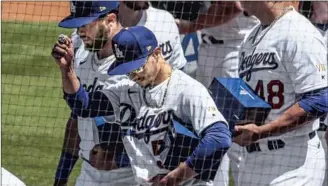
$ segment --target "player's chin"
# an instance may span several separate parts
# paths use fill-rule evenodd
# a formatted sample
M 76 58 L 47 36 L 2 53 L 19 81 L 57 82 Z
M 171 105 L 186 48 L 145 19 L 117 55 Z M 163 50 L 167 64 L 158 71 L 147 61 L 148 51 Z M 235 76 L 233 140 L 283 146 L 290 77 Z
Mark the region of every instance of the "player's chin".
M 91 45 L 85 45 L 85 49 L 91 52 L 96 52 L 101 50 L 101 48 L 98 48 L 90 44 Z

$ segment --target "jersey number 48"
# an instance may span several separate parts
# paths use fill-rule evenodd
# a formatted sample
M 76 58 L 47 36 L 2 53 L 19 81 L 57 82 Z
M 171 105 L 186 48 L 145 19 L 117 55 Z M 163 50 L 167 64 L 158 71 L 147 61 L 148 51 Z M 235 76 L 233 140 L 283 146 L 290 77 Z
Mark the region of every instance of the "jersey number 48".
M 265 92 L 263 80 L 259 80 L 256 86 L 255 91 L 259 97 L 260 96 L 263 100 L 265 100 L 271 105 L 272 109 L 280 109 L 284 103 L 284 94 L 283 96 L 284 90 L 284 84 L 279 80 L 271 80 L 266 86 L 267 98 L 265 98 L 264 93 Z

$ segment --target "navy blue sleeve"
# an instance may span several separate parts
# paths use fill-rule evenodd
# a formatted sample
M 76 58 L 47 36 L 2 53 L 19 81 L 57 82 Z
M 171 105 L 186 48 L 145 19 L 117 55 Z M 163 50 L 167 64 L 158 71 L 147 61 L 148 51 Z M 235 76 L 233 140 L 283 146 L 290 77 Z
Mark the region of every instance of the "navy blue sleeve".
M 320 117 L 324 115 L 328 112 L 328 88 L 325 88 L 317 90 L 302 94 L 301 100 L 299 102 L 300 107 L 304 109 L 307 112 L 317 117 Z
M 193 168 L 196 173 L 200 173 L 205 170 L 208 170 L 212 168 L 214 164 L 219 164 L 224 155 L 230 147 L 232 143 L 231 134 L 226 124 L 221 122 L 217 122 L 209 127 L 203 132 L 203 136 L 198 145 L 190 157 L 186 160 L 187 165 L 192 168 Z
M 87 93 L 81 85 L 79 89 L 75 94 L 68 94 L 64 92 L 64 98 L 71 109 L 72 111 L 72 115 L 74 115 L 84 117 L 88 117 L 105 116 L 112 115 L 114 114 L 112 105 L 106 95 L 101 92 L 97 91 L 92 93 Z
M 58 163 L 55 179 L 58 180 L 68 180 L 69 174 L 70 176 L 71 171 L 73 168 L 79 157 L 77 156 L 75 156 L 68 152 L 64 152 L 64 150 L 61 155 L 59 165 Z
M 75 115 L 72 111 L 70 117 L 72 119 L 76 119 L 74 120 L 78 119 L 77 115 Z

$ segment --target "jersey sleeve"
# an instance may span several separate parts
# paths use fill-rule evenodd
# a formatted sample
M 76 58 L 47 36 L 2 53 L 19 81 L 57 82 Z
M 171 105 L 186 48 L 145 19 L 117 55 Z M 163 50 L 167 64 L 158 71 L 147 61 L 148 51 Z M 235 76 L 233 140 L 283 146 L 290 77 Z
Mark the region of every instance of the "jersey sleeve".
M 177 27 L 175 24 L 172 26 L 174 31 L 173 30 L 174 38 L 172 45 L 173 51 L 172 56 L 169 61 L 169 62 L 174 68 L 179 69 L 183 68 L 187 62 L 186 58 L 185 57 L 181 43 L 179 32 Z
M 120 118 L 120 103 L 122 98 L 122 94 L 123 94 L 127 93 L 128 89 L 128 88 L 131 83 L 130 81 L 126 79 L 122 79 L 121 81 L 106 87 L 105 89 L 101 90 L 101 92 L 105 94 L 109 101 L 111 102 L 116 120 L 117 122 Z
M 175 22 L 175 20 L 173 16 L 168 12 L 166 12 L 166 16 L 165 16 L 167 20 L 165 22 L 168 24 L 170 24 L 170 32 L 172 40 L 172 55 L 169 59 L 168 61 L 172 66 L 172 67 L 176 69 L 180 69 L 184 67 L 187 62 L 186 58 L 185 58 L 182 46 L 180 37 L 179 30 Z
M 299 94 L 318 89 L 325 87 L 327 87 L 327 49 L 324 43 L 322 38 L 317 34 L 308 34 L 302 37 L 292 37 L 292 41 L 287 39 L 285 55 L 283 61 L 285 61 L 284 65 L 288 73 L 290 78 L 293 82 L 295 92 Z
M 192 125 L 194 130 L 198 135 L 199 136 L 201 136 L 204 129 L 217 122 L 222 122 L 227 124 L 227 122 L 223 116 L 218 110 L 216 106 L 214 101 L 205 87 L 201 86 L 198 86 L 196 90 L 198 90 L 190 94 L 186 94 L 183 99 L 183 114 L 182 118 L 186 117 Z

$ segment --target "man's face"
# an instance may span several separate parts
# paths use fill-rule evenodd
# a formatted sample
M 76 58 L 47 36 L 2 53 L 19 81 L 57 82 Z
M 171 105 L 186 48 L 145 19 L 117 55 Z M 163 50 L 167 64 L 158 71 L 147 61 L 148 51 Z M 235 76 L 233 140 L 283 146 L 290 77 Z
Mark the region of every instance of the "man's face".
M 115 35 L 114 31 L 119 29 L 119 23 L 115 20 L 117 20 L 115 14 L 111 13 L 105 17 L 94 21 L 82 27 L 78 28 L 78 33 L 80 37 L 83 41 L 87 50 L 94 51 L 98 51 L 102 49 L 109 39 L 110 40 Z
M 108 40 L 107 34 L 108 30 L 108 26 L 107 28 L 104 24 L 103 25 L 101 20 L 96 20 L 91 23 L 79 28 L 78 29 L 78 33 L 80 37 L 83 41 L 87 50 L 93 51 L 97 51 L 101 50 Z
M 153 54 L 149 56 L 145 65 L 135 72 L 133 72 L 128 75 L 130 79 L 134 81 L 140 85 L 142 87 L 146 87 L 150 85 L 152 85 L 156 78 L 160 68 L 158 61 L 158 57 L 156 57 L 156 54 Z

